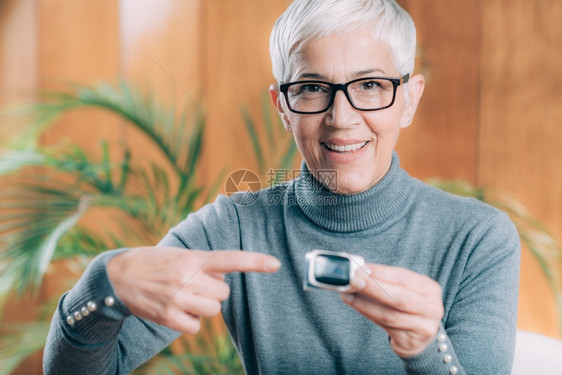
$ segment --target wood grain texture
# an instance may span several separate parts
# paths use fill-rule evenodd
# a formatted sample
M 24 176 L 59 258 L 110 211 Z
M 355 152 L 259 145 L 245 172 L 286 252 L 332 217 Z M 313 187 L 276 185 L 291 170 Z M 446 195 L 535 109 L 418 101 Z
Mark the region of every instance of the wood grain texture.
M 136 88 L 152 95 L 160 105 L 169 110 L 176 110 L 178 114 L 187 106 L 195 113 L 201 101 L 203 80 L 201 73 L 203 64 L 202 31 L 201 22 L 202 18 L 200 0 L 168 0 L 156 2 L 152 0 L 121 0 L 119 26 L 121 66 L 122 75 Z M 132 159 L 140 163 L 153 162 L 165 167 L 171 172 L 168 163 L 145 134 L 129 126 L 123 126 L 123 141 L 131 150 Z
M 164 104 L 174 106 L 174 104 L 190 103 L 201 100 L 203 53 L 202 8 L 198 0 L 173 1 L 169 0 L 155 2 L 151 0 L 120 0 L 120 18 L 119 22 L 121 47 L 120 49 L 122 73 L 128 80 L 150 91 Z
M 256 166 L 252 146 L 241 115 L 242 108 L 247 107 L 256 118 L 261 118 L 260 104 L 261 95 L 267 91 L 270 84 L 274 83 L 269 55 L 269 35 L 275 21 L 290 2 L 286 0 L 267 1 L 251 0 L 238 2 L 214 0 L 205 2 L 204 8 L 205 48 L 204 81 L 205 79 L 204 107 L 208 113 L 207 122 L 204 159 L 206 175 L 205 180 L 212 184 L 225 165 L 229 172 L 242 168 L 250 168 L 255 170 Z
M 0 2 L 0 106 L 28 100 L 31 92 L 37 87 L 37 24 L 36 20 L 37 14 L 35 0 L 5 0 Z M 40 302 L 37 296 L 27 294 L 17 298 L 12 298 L 4 308 L 0 317 L 0 336 L 4 335 L 4 330 L 10 328 L 14 322 L 33 321 L 37 319 Z M 36 353 L 30 357 L 13 372 L 16 374 L 42 374 L 41 353 Z M 2 135 L 0 133 L 0 153 L 4 145 Z M 5 185 L 5 181 L 0 181 L 0 186 Z
M 538 0 L 531 1 L 521 0 L 504 1 L 492 0 L 482 2 L 482 30 L 481 98 L 478 177 L 479 184 L 507 190 L 526 205 L 532 214 L 546 225 L 558 239 L 562 239 L 562 132 L 560 126 L 562 122 L 562 51 L 562 29 L 559 22 L 562 17 L 562 2 Z M 522 269 L 520 321 L 524 327 L 535 331 L 556 335 L 557 322 L 553 319 L 554 308 L 549 289 L 532 260 L 523 257 Z M 526 306 L 532 306 L 534 313 L 529 312 Z
M 0 2 L 0 105 L 16 102 L 29 94 L 37 86 L 37 72 L 36 68 L 37 58 L 37 39 L 36 6 L 34 0 L 6 0 Z
M 451 179 L 461 179 L 471 182 L 476 181 L 477 141 L 478 133 L 480 29 L 480 1 L 454 0 L 450 1 L 434 0 L 412 1 L 399 1 L 411 15 L 416 25 L 418 37 L 418 57 L 416 63 L 416 71 L 426 75 L 426 88 L 413 123 L 409 128 L 403 130 L 397 149 L 403 167 L 410 173 L 418 178 L 439 177 Z
M 90 85 L 102 81 L 115 82 L 119 72 L 119 11 L 118 2 L 111 0 L 89 1 L 59 0 L 37 0 L 38 8 L 38 41 L 39 45 L 38 60 L 39 88 L 44 89 L 61 89 L 68 88 L 67 84 L 76 83 Z M 83 111 L 79 110 L 64 116 L 61 121 L 47 131 L 42 141 L 49 144 L 71 139 L 97 157 L 101 154 L 100 140 L 117 141 L 122 137 L 120 121 L 113 116 L 97 111 Z
M 38 85 L 39 89 L 56 90 L 68 89 L 69 84 L 92 85 L 101 81 L 115 82 L 119 72 L 119 28 L 118 19 L 119 13 L 118 2 L 111 0 L 92 1 L 52 0 L 35 0 L 38 11 L 37 23 L 38 27 L 38 54 L 37 59 Z M 101 141 L 107 141 L 112 144 L 119 144 L 123 137 L 121 120 L 103 111 L 90 109 L 70 111 L 46 131 L 41 140 L 46 145 L 71 142 L 81 147 L 95 160 L 99 160 L 102 154 Z M 105 221 L 103 216 L 93 214 L 80 223 L 94 229 Z M 42 291 L 41 301 L 45 302 L 52 297 L 51 290 L 48 286 Z M 124 151 L 112 148 L 114 160 L 120 158 L 116 154 Z

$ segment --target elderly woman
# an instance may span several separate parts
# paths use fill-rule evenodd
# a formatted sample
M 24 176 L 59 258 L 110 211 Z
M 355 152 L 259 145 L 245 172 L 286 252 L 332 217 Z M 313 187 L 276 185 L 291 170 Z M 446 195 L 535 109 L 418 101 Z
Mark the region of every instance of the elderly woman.
M 512 361 L 516 323 L 519 253 L 518 234 L 505 214 L 477 201 L 448 195 L 408 176 L 394 151 L 401 129 L 410 126 L 424 88 L 424 77 L 412 74 L 416 47 L 415 27 L 409 15 L 392 0 L 296 0 L 274 25 L 271 37 L 271 53 L 276 84 L 269 90 L 287 131 L 292 133 L 304 160 L 299 178 L 263 191 L 252 204 L 241 204 L 239 196 L 221 196 L 174 227 L 158 246 L 105 252 L 93 261 L 75 287 L 62 297 L 51 327 L 44 358 L 46 374 L 94 374 L 127 373 L 163 349 L 182 332 L 196 334 L 200 319 L 221 313 L 248 373 L 279 374 L 403 374 L 509 374 Z M 314 248 L 345 252 L 364 259 L 345 292 L 304 291 L 302 285 L 311 276 L 305 272 L 305 254 Z

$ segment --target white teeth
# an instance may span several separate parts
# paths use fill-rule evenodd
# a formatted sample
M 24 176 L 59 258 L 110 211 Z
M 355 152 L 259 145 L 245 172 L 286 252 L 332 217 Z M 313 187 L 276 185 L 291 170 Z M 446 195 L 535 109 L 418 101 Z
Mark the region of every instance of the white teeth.
M 348 152 L 355 151 L 361 148 L 366 145 L 367 141 L 364 142 L 355 144 L 353 144 L 344 146 L 334 145 L 326 143 L 324 143 L 327 148 L 333 151 L 344 152 Z

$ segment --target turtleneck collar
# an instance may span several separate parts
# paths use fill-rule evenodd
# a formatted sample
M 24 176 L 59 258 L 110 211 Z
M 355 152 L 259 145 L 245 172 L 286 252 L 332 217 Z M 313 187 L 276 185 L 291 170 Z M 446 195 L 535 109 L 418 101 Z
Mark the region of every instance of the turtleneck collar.
M 350 232 L 359 231 L 382 225 L 398 215 L 405 209 L 413 186 L 412 180 L 405 171 L 400 168 L 398 156 L 393 153 L 390 169 L 383 178 L 368 190 L 354 195 L 343 195 L 332 192 L 313 177 L 304 161 L 301 166 L 301 174 L 295 181 L 295 188 L 296 200 L 302 211 L 311 221 L 328 230 L 338 232 Z

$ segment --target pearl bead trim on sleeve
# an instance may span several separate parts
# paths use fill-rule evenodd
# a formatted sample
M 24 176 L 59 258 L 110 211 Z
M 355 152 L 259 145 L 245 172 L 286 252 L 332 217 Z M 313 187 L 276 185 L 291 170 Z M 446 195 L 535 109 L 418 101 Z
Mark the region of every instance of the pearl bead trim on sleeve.
M 104 300 L 104 304 L 109 307 L 113 306 L 115 302 L 115 298 L 112 296 L 107 296 Z
M 97 306 L 96 302 L 92 301 L 88 301 L 86 305 L 80 308 L 76 311 L 67 316 L 66 323 L 71 326 L 77 322 L 89 316 L 93 312 L 97 310 Z M 104 298 L 104 302 L 105 306 L 110 307 L 115 304 L 115 298 L 112 296 L 108 296 Z

